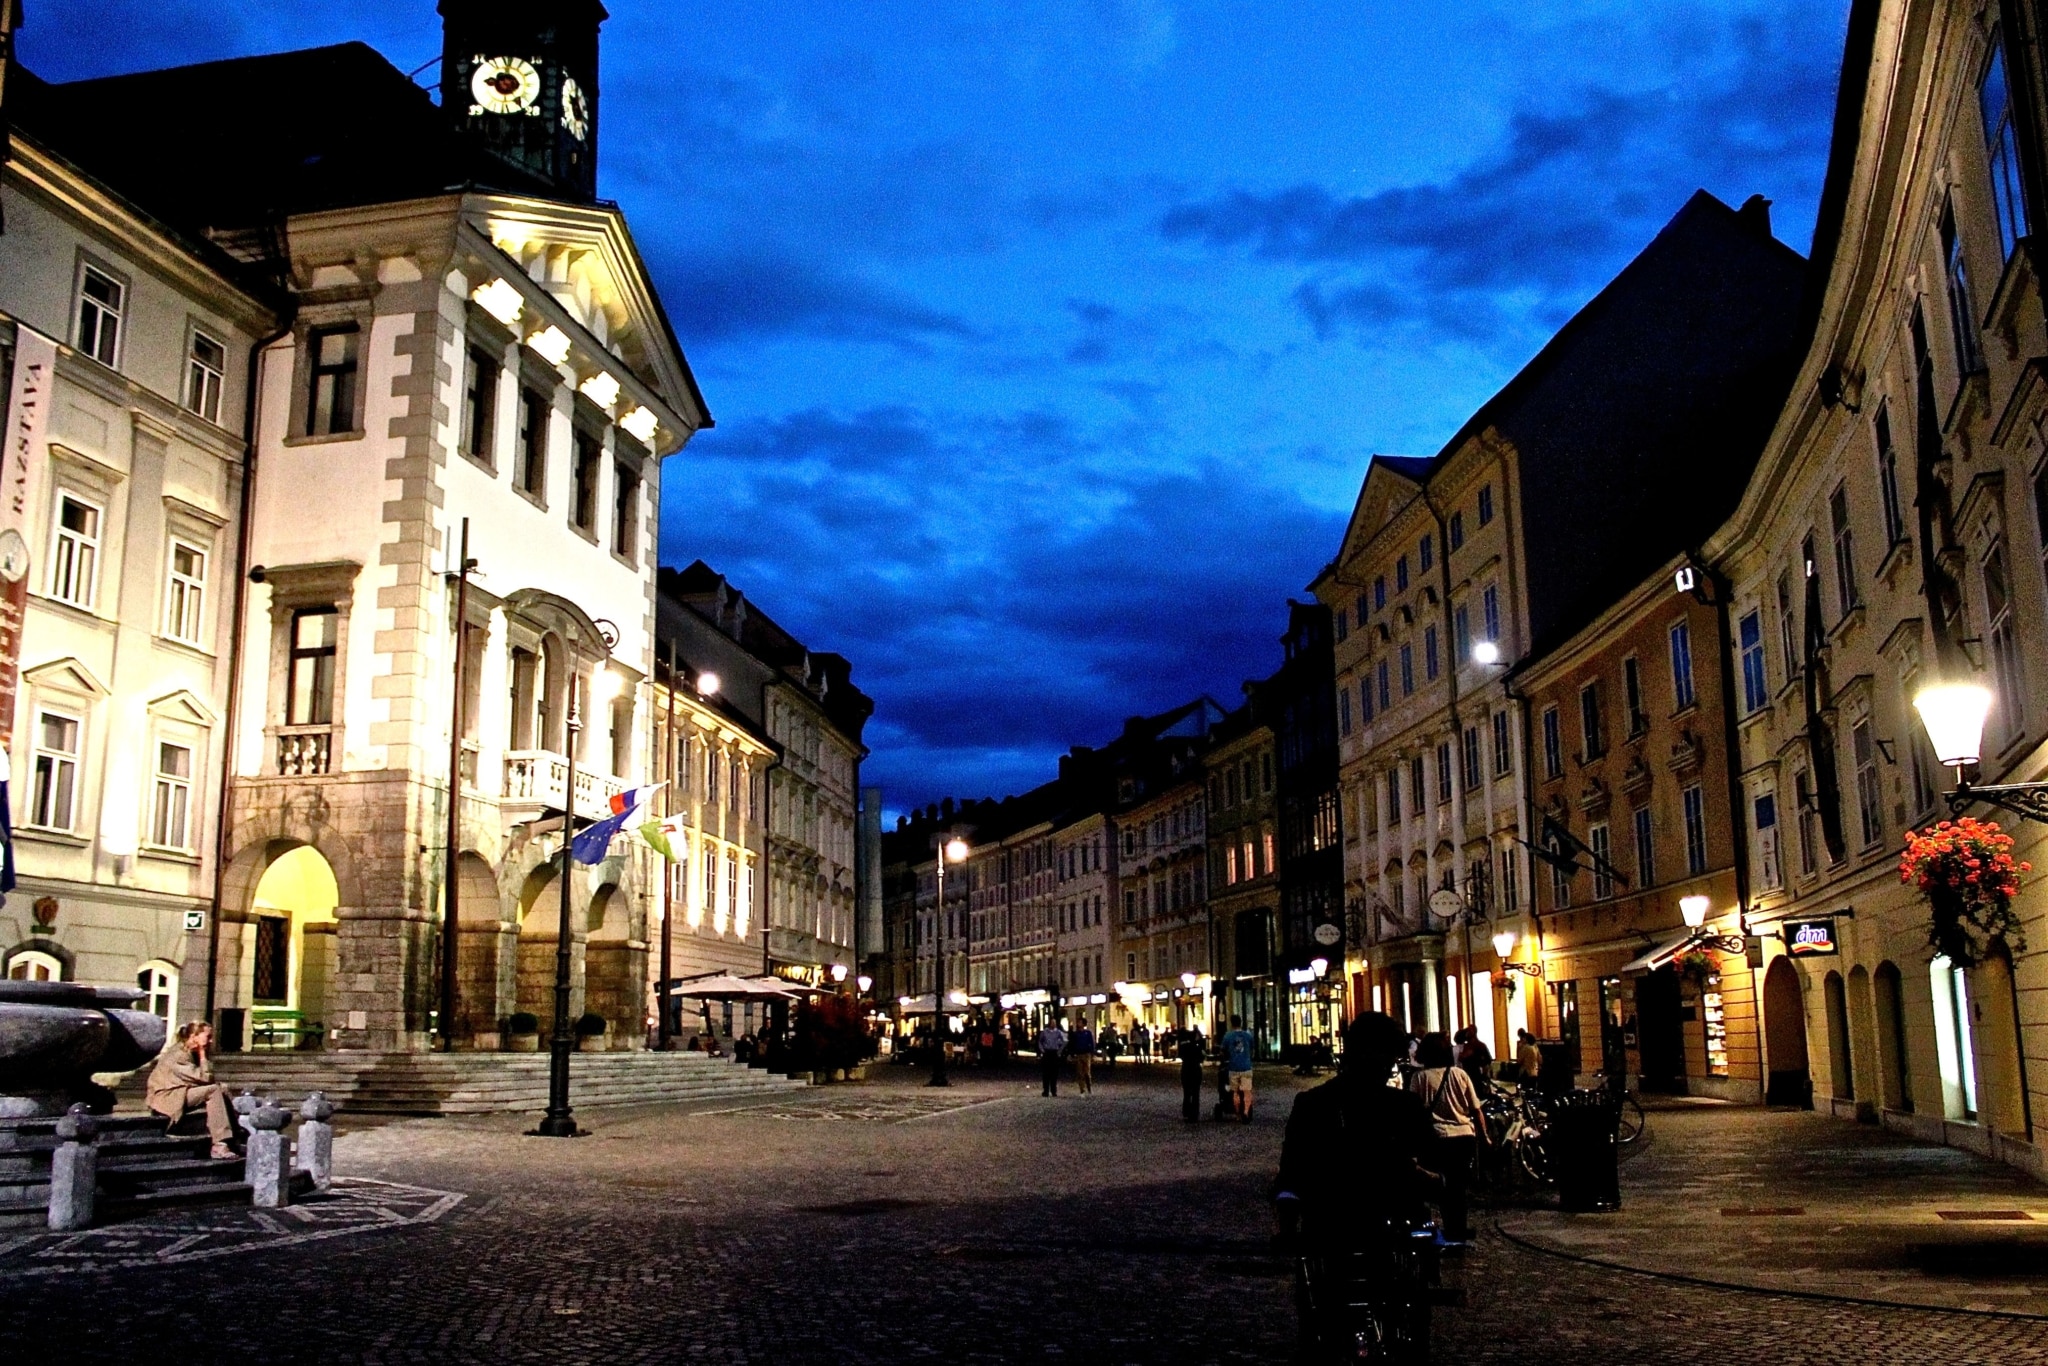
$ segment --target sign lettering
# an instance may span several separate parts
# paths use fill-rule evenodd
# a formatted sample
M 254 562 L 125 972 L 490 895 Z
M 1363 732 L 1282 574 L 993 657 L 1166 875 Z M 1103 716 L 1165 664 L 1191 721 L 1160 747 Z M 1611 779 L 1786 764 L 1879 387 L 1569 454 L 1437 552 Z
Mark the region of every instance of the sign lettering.
M 1829 956 L 1839 952 L 1834 930 L 1834 921 L 1832 917 L 1814 920 L 1787 922 L 1783 929 L 1787 952 L 1794 957 Z

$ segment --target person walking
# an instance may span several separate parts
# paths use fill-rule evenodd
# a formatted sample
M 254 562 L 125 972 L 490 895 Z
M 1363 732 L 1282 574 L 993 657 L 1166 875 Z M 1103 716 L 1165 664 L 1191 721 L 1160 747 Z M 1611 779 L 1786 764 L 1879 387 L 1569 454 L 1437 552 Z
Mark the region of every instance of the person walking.
M 1097 1046 L 1095 1036 L 1084 1019 L 1078 1022 L 1068 1041 L 1066 1051 L 1068 1059 L 1072 1062 L 1078 1091 L 1082 1095 L 1092 1094 L 1092 1065 Z
M 1231 1027 L 1221 1040 L 1222 1064 L 1228 1075 L 1228 1087 L 1233 1113 L 1240 1122 L 1250 1122 L 1253 1105 L 1253 1074 L 1255 1040 L 1245 1028 L 1242 1017 L 1233 1016 L 1231 1020 Z
M 1489 1047 L 1480 1037 L 1476 1027 L 1467 1025 L 1453 1038 L 1457 1045 L 1457 1064 L 1472 1080 L 1476 1089 L 1483 1093 L 1490 1087 L 1494 1060 Z
M 1542 1069 L 1542 1055 L 1535 1039 L 1527 1028 L 1517 1030 L 1518 1040 L 1516 1059 L 1519 1079 L 1522 1084 L 1532 1086 L 1536 1083 Z
M 1183 1095 L 1183 1119 L 1190 1122 L 1199 1122 L 1200 1116 L 1205 1051 L 1201 1035 L 1189 1029 L 1181 1034 L 1177 1051 L 1181 1066 L 1181 1079 Z
M 1470 1241 L 1467 1190 L 1477 1146 L 1486 1128 L 1480 1120 L 1480 1099 L 1469 1075 L 1457 1066 L 1450 1038 L 1438 1031 L 1423 1036 L 1417 1051 L 1418 1070 L 1409 1077 L 1407 1087 L 1429 1110 L 1434 1136 L 1431 1166 L 1442 1178 L 1441 1209 L 1445 1240 L 1450 1244 L 1462 1246 Z
M 1052 1018 L 1040 1033 L 1037 1040 L 1041 1069 L 1042 1097 L 1057 1097 L 1063 1055 L 1068 1045 L 1068 1037 L 1057 1018 Z
M 1152 1058 L 1152 1035 L 1148 1026 L 1140 1021 L 1131 1032 L 1137 1062 L 1150 1062 Z

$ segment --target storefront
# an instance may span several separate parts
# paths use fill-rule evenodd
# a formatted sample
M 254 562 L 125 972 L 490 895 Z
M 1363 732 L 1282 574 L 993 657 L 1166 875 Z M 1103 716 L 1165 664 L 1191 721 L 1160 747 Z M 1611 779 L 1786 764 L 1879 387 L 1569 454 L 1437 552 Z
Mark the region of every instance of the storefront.
M 1292 1061 L 1298 1052 L 1327 1048 L 1332 1056 L 1340 1051 L 1344 1021 L 1344 993 L 1342 980 L 1330 974 L 1328 960 L 1316 959 L 1308 966 L 1289 970 L 1287 994 L 1288 1008 L 1287 1033 L 1282 1052 L 1283 1059 Z

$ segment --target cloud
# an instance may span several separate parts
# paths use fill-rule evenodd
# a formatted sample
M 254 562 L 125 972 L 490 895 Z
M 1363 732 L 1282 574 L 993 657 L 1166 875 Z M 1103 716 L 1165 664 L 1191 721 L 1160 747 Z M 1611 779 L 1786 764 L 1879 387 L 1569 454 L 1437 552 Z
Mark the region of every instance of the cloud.
M 971 339 L 976 331 L 962 318 L 924 305 L 902 293 L 878 287 L 852 275 L 825 270 L 791 258 L 760 255 L 692 257 L 678 265 L 659 265 L 665 300 L 675 326 L 686 345 L 768 335 L 798 333 L 844 341 L 879 342 L 919 352 L 936 338 Z

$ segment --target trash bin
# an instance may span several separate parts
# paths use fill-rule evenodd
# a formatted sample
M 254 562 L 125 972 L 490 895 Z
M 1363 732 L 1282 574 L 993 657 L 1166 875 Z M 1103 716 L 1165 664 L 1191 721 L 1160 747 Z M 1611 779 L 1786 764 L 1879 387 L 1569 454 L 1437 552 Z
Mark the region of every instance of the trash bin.
M 218 1053 L 238 1053 L 244 1050 L 247 1013 L 246 1008 L 224 1007 L 219 1009 L 214 1051 Z
M 1566 1212 L 1611 1212 L 1620 1209 L 1618 1166 L 1619 1099 L 1613 1092 L 1604 1089 L 1575 1089 L 1556 1100 L 1544 1138 L 1559 1190 L 1561 1207 Z

